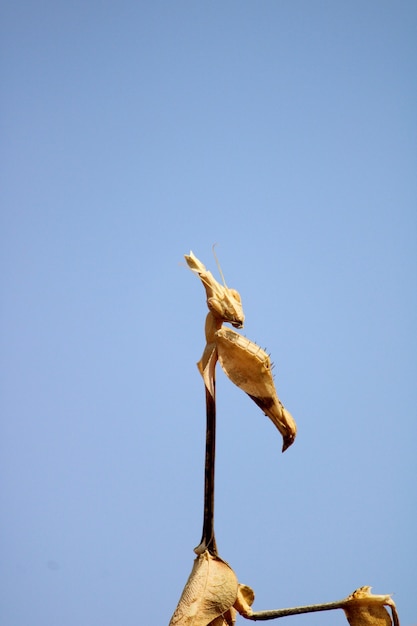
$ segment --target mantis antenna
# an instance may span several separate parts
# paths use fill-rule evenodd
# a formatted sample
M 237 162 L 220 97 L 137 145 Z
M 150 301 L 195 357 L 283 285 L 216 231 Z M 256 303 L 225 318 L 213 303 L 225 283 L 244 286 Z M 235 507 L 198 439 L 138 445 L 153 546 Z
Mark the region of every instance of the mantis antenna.
M 223 273 L 217 256 L 215 250 L 216 245 L 217 247 L 217 243 L 214 243 L 212 247 L 213 256 L 214 256 L 218 270 L 222 280 L 224 287 L 228 288 L 227 287 Z

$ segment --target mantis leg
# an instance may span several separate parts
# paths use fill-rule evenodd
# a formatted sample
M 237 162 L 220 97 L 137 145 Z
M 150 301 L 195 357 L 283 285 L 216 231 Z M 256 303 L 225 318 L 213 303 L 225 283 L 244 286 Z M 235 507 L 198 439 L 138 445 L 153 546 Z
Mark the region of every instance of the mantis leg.
M 389 595 L 373 595 L 370 587 L 365 586 L 358 589 L 345 599 L 339 601 L 327 603 L 282 609 L 253 612 L 249 609 L 246 613 L 242 613 L 243 617 L 253 621 L 262 621 L 306 613 L 342 609 L 345 613 L 346 618 L 351 626 L 400 626 L 399 619 L 395 604 Z M 386 608 L 388 606 L 391 608 L 392 620 Z
M 205 465 L 204 504 L 204 511 L 203 528 L 201 542 L 193 551 L 199 555 L 207 550 L 212 556 L 218 556 L 214 532 L 214 491 L 215 469 L 215 449 L 216 427 L 216 410 L 215 387 L 214 369 L 213 367 L 209 388 L 205 385 L 206 403 L 206 442 Z
M 337 601 L 328 603 L 289 608 L 254 612 L 243 617 L 253 621 L 265 621 L 293 615 L 300 615 L 298 614 L 338 609 L 343 608 L 343 601 Z

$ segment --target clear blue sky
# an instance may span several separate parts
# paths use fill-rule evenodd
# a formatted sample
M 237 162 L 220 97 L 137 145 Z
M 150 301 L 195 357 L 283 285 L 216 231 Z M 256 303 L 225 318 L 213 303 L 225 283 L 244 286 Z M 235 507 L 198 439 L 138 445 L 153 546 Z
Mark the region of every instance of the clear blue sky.
M 214 242 L 227 283 L 241 292 L 246 318 L 244 333 L 272 353 L 278 392 L 299 425 L 296 443 L 282 456 L 280 435 L 252 401 L 218 371 L 218 430 L 216 480 L 216 533 L 220 554 L 256 592 L 256 610 L 336 600 L 363 585 L 372 585 L 375 593 L 393 593 L 404 626 L 417 625 L 416 285 L 417 281 L 417 5 L 414 1 L 134 2 L 16 2 L 3 3 L 0 16 L 1 42 L 1 426 L 0 619 L 3 626 L 167 626 L 189 573 L 201 534 L 205 421 L 204 387 L 195 365 L 204 347 L 205 300 L 203 288 L 182 261 L 190 249 L 215 273 Z M 345 625 L 342 613 L 286 618 L 291 626 Z

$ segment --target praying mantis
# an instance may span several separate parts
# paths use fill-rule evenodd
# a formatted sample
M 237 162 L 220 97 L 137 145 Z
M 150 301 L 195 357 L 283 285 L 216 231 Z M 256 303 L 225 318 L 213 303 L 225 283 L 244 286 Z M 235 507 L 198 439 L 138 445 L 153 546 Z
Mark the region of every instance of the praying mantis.
M 279 400 L 272 376 L 270 359 L 266 352 L 253 342 L 229 328 L 224 328 L 223 323 L 227 322 L 240 329 L 244 324 L 244 317 L 240 295 L 236 290 L 227 288 L 227 285 L 220 285 L 191 251 L 185 258 L 190 269 L 198 276 L 205 287 L 209 311 L 207 315 L 205 327 L 206 345 L 202 357 L 198 363 L 198 367 L 209 393 L 214 397 L 214 370 L 217 360 L 230 380 L 247 393 L 272 421 L 283 437 L 283 451 L 293 444 L 297 431 L 294 419 Z
M 197 366 L 204 380 L 206 399 L 206 441 L 203 530 L 200 543 L 194 550 L 197 555 L 192 570 L 170 622 L 168 626 L 234 626 L 238 614 L 251 621 L 264 621 L 298 614 L 339 609 L 343 610 L 350 626 L 400 626 L 395 604 L 389 595 L 373 595 L 369 586 L 361 587 L 341 601 L 281 609 L 255 612 L 251 609 L 255 596 L 253 590 L 246 585 L 240 584 L 234 570 L 218 554 L 214 531 L 214 476 L 216 409 L 215 384 L 215 368 L 218 360 L 229 379 L 246 393 L 267 415 L 283 436 L 283 452 L 293 443 L 297 432 L 296 423 L 279 399 L 274 384 L 269 356 L 256 344 L 223 324 L 230 323 L 234 328 L 241 329 L 245 320 L 240 295 L 236 290 L 227 287 L 222 274 L 223 285 L 219 283 L 192 252 L 184 257 L 190 269 L 199 277 L 206 291 L 208 311 L 205 326 L 206 345 Z M 385 607 L 391 607 L 392 621 L 388 612 Z
M 206 429 L 205 503 L 204 507 L 205 511 L 202 540 L 195 550 L 198 555 L 208 548 L 215 555 L 216 547 L 213 524 L 214 498 L 215 415 L 216 411 L 215 396 L 215 368 L 218 360 L 229 379 L 249 395 L 271 420 L 279 430 L 283 438 L 283 452 L 293 443 L 296 435 L 296 424 L 290 413 L 284 408 L 276 392 L 272 375 L 270 358 L 258 345 L 232 330 L 222 325 L 229 322 L 234 328 L 242 328 L 244 324 L 244 315 L 240 295 L 236 290 L 227 287 L 222 274 L 223 285 L 219 283 L 191 251 L 185 259 L 192 272 L 198 276 L 206 291 L 208 311 L 205 324 L 206 345 L 202 356 L 197 365 L 205 383 L 207 424 Z

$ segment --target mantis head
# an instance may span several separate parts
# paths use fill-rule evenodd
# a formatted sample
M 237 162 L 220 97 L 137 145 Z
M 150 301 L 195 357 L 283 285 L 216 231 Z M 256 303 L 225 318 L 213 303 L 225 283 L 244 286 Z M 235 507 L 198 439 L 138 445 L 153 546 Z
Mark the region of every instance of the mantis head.
M 240 295 L 237 291 L 219 283 L 200 261 L 195 256 L 191 251 L 190 254 L 184 256 L 189 267 L 194 273 L 198 275 L 204 286 L 206 291 L 208 308 L 216 320 L 220 322 L 227 322 L 236 328 L 242 328 L 244 324 L 244 315 Z

